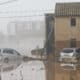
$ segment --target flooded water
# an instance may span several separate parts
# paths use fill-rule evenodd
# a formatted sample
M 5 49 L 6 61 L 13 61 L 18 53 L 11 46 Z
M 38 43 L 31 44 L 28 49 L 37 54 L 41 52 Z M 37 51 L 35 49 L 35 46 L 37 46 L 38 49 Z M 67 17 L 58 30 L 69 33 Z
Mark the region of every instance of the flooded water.
M 19 67 L 9 72 L 1 73 L 2 79 L 3 80 L 45 80 L 45 68 L 43 62 L 37 61 L 31 61 L 27 63 L 22 63 Z M 19 52 L 20 52 L 21 55 L 27 55 L 25 56 L 35 57 L 35 56 L 31 54 L 31 50 L 36 49 L 38 45 L 39 48 L 43 48 L 44 40 L 46 40 L 40 37 L 38 38 L 29 38 L 25 37 L 27 38 L 21 37 L 2 37 L 0 40 L 0 48 L 11 48 L 17 50 Z
M 17 51 L 22 55 L 25 55 L 30 57 L 34 57 L 36 58 L 37 56 L 31 54 L 31 51 L 38 48 L 43 48 L 45 43 L 45 35 L 46 37 L 45 32 L 46 34 L 45 29 L 46 31 L 45 27 L 45 23 L 44 22 L 39 20 L 37 21 L 33 20 L 35 21 L 27 21 L 27 18 L 14 18 L 8 19 L 10 18 L 5 19 L 4 17 L 4 19 L 2 18 L 0 22 L 0 48 L 11 48 Z M 45 70 L 43 62 L 37 61 L 31 61 L 27 63 L 22 63 L 18 68 L 9 72 L 1 73 L 2 79 L 3 80 L 45 80 Z
M 2 73 L 2 80 L 45 80 L 45 69 L 43 63 L 39 61 L 32 61 L 30 62 L 21 64 L 18 68 L 12 71 L 4 73 Z M 43 69 L 42 70 L 42 68 L 43 68 Z

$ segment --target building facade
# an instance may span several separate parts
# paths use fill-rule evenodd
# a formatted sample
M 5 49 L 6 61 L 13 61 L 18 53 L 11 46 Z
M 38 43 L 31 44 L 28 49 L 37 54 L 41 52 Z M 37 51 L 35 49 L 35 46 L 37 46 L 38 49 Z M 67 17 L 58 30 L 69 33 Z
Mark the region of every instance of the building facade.
M 57 56 L 59 56 L 57 54 L 60 53 L 61 49 L 65 48 L 74 47 L 80 47 L 80 3 L 57 3 L 55 9 L 55 51 Z

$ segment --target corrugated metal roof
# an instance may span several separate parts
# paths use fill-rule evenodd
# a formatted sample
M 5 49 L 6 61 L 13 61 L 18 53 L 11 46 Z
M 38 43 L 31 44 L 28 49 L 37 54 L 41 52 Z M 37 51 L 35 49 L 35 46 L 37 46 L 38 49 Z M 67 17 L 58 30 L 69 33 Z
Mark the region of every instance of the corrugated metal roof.
M 56 3 L 55 12 L 55 16 L 80 16 L 80 3 Z

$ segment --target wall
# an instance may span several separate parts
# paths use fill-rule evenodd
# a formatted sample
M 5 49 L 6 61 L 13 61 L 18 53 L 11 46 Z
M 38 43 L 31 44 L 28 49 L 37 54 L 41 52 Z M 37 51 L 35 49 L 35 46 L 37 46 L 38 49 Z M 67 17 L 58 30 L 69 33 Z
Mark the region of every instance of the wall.
M 70 24 L 70 18 L 72 17 L 67 17 L 69 16 L 65 17 L 55 17 L 55 50 L 56 58 L 55 56 L 56 60 L 58 60 L 59 60 L 59 55 L 60 51 L 64 48 L 70 47 L 70 42 L 71 38 L 76 38 L 77 42 L 75 43 L 77 43 L 77 47 L 80 47 L 80 17 L 76 17 L 77 23 L 76 22 L 76 27 L 71 27 Z M 55 66 L 55 80 L 79 80 L 80 79 L 80 75 L 79 77 L 80 73 L 79 70 L 66 70 L 62 69 L 61 65 L 60 67 L 61 63 L 56 63 L 58 62 L 56 61 Z
M 58 52 L 59 54 L 63 47 L 64 48 L 70 47 L 70 41 L 72 38 L 76 38 L 77 42 L 77 47 L 80 47 L 79 43 L 80 45 L 80 35 L 79 37 L 80 31 L 80 17 L 75 17 L 76 19 L 76 26 L 75 27 L 71 27 L 70 22 L 71 17 L 69 16 L 62 17 L 64 16 L 61 17 L 55 17 L 55 50 L 57 54 L 56 54 L 57 56 Z

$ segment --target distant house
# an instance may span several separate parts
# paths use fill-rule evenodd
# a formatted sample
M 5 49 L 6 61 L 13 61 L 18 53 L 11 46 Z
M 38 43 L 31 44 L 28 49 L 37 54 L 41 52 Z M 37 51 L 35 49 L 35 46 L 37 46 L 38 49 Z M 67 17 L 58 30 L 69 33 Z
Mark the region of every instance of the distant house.
M 55 10 L 55 50 L 57 55 L 61 50 L 62 48 L 71 47 L 80 47 L 80 3 L 56 3 Z
M 45 37 L 45 25 L 44 20 L 41 21 L 37 20 L 35 21 L 19 21 L 15 22 L 16 24 L 16 35 L 21 36 L 26 36 L 30 38 L 31 37 L 44 37 L 45 39 L 44 35 Z

